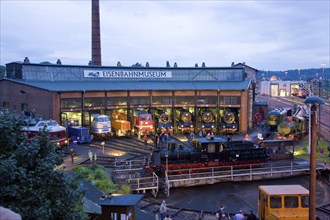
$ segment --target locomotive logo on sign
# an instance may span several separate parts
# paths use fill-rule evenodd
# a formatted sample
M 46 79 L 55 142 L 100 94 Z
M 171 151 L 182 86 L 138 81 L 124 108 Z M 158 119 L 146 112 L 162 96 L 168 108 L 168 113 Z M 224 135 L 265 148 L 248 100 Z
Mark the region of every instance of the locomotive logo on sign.
M 100 73 L 98 72 L 90 72 L 89 71 L 88 76 L 93 77 L 99 77 L 100 75 Z
M 260 113 L 256 113 L 255 115 L 255 119 L 259 122 L 260 120 L 261 122 L 262 116 Z

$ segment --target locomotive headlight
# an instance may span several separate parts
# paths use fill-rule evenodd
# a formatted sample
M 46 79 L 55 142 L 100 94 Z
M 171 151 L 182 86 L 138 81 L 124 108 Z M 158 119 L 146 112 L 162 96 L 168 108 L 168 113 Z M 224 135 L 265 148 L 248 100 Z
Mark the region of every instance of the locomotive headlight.
M 183 125 L 180 126 L 183 128 Z
M 202 129 L 203 128 L 206 126 L 202 125 Z
M 214 125 L 213 125 L 210 127 L 214 128 Z
M 190 125 L 191 128 L 193 128 L 193 125 Z
M 235 126 L 232 126 L 232 128 L 235 128 Z

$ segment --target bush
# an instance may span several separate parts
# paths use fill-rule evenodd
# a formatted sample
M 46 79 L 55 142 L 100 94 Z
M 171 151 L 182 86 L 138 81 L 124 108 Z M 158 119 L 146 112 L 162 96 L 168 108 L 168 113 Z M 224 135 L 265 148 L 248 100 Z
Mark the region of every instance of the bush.
M 71 169 L 80 177 L 85 179 L 86 178 L 92 173 L 92 170 L 86 167 L 78 166 L 76 166 Z
M 131 193 L 131 189 L 129 185 L 122 185 L 117 191 L 116 193 L 121 194 L 130 194 Z
M 130 187 L 129 185 L 118 186 L 118 185 L 114 183 L 106 172 L 105 168 L 101 166 L 95 165 L 94 165 L 90 167 L 79 167 L 77 166 L 73 168 L 73 171 L 80 177 L 90 182 L 101 191 L 105 193 L 105 194 L 112 193 L 128 194 L 131 192 Z
M 329 151 L 328 150 L 328 144 L 325 140 L 321 139 L 320 140 L 319 145 L 317 145 L 316 154 L 316 160 L 320 162 L 323 162 L 330 163 Z M 308 150 L 309 142 L 307 141 L 303 141 L 305 142 L 301 142 L 300 145 L 295 148 L 295 157 L 300 158 L 309 159 L 310 157 L 310 153 L 309 155 Z M 320 152 L 320 148 L 322 148 L 324 149 L 323 158 Z

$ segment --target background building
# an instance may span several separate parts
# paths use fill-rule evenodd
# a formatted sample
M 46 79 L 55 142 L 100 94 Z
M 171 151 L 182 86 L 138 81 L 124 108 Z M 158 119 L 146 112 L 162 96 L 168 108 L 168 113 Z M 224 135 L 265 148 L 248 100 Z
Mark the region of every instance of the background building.
M 180 133 L 179 123 L 181 119 L 180 114 L 185 111 L 191 113 L 193 126 L 195 132 L 202 130 L 203 112 L 207 111 L 213 113 L 215 125 L 213 131 L 218 132 L 223 132 L 226 112 L 231 112 L 238 127 L 237 132 L 245 133 L 252 125 L 253 120 L 252 111 L 254 91 L 253 80 L 248 78 L 243 66 L 219 67 L 169 67 L 125 67 L 120 65 L 116 66 L 85 66 L 63 65 L 58 59 L 57 64 L 31 64 L 26 57 L 25 62 L 14 62 L 6 65 L 6 78 L 0 81 L 0 101 L 2 106 L 15 111 L 19 113 L 23 111 L 33 111 L 45 118 L 52 118 L 64 125 L 67 120 L 77 120 L 81 125 L 89 126 L 91 122 L 91 114 L 97 113 L 109 115 L 111 119 L 115 115 L 125 115 L 134 128 L 134 118 L 139 110 L 151 113 L 156 126 L 161 114 L 166 113 L 173 123 L 173 133 Z

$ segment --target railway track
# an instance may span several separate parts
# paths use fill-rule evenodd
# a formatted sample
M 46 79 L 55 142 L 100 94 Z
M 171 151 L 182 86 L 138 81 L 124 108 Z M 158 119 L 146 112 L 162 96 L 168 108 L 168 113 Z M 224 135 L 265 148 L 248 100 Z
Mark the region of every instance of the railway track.
M 316 207 L 317 212 L 317 216 L 321 218 L 319 219 L 330 219 L 330 202 L 329 204 L 323 205 L 319 207 Z
M 153 146 L 149 144 L 146 144 L 140 141 L 136 140 L 132 138 L 127 138 L 119 139 L 111 138 L 111 139 L 104 141 L 104 148 L 107 150 L 114 149 L 120 151 L 125 152 L 132 155 L 139 156 L 145 156 L 150 155 L 153 149 Z M 101 149 L 103 148 L 103 145 L 99 142 L 89 145 L 93 147 Z
M 169 205 L 167 206 L 168 210 L 167 212 L 172 218 L 179 219 L 213 219 L 216 213 L 208 211 L 203 211 L 191 209 L 183 208 L 177 208 Z M 139 204 L 139 209 L 146 212 L 150 213 L 154 215 L 160 212 L 159 211 L 160 204 L 156 203 L 149 203 L 146 201 L 142 200 Z

